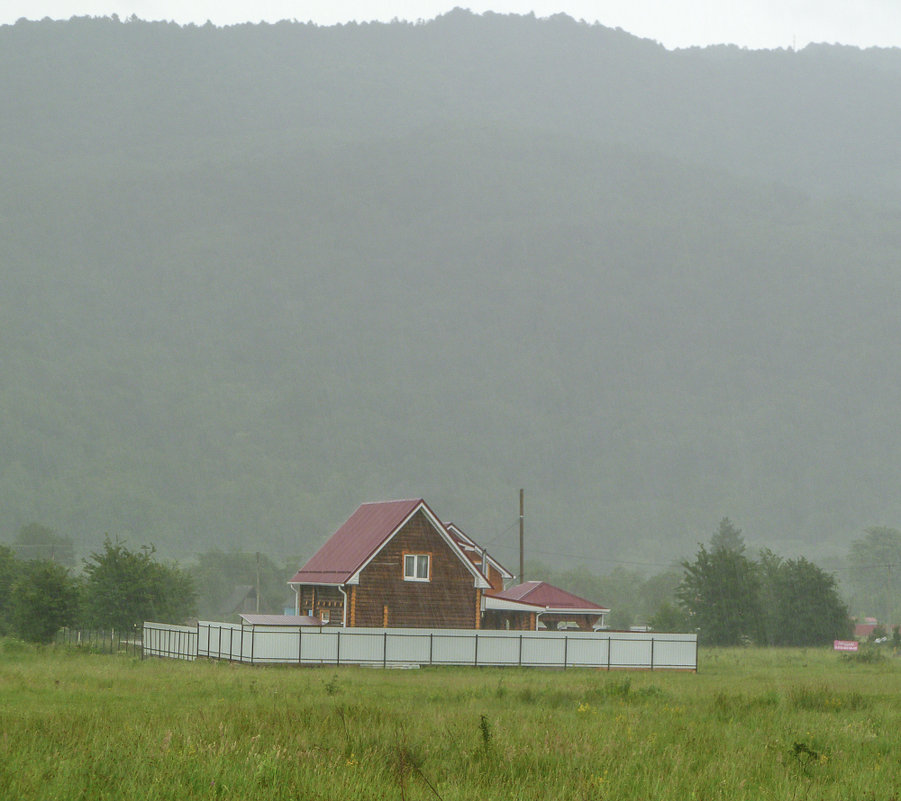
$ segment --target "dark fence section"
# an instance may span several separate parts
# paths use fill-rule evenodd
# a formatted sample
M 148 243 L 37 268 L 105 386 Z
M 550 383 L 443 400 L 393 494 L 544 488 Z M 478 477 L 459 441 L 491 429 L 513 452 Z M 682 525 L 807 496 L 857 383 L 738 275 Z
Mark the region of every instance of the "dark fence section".
M 63 628 L 57 634 L 55 640 L 56 644 L 77 648 L 82 648 L 96 653 L 113 654 L 126 654 L 138 657 L 143 656 L 142 628 L 124 631 L 116 630 L 94 630 Z

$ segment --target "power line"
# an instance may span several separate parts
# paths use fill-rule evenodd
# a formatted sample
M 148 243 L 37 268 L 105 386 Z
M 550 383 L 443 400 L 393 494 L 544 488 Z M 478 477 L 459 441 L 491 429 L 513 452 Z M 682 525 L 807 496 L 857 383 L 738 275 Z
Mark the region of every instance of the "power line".
M 606 557 L 594 556 L 583 554 L 575 554 L 564 552 L 558 550 L 552 551 L 546 551 L 533 548 L 529 548 L 530 552 L 548 556 L 555 556 L 606 563 L 650 567 L 673 567 L 675 560 L 667 563 L 653 563 L 649 562 L 615 559 Z M 506 549 L 513 549 L 513 546 L 502 546 Z
M 513 522 L 502 531 L 497 534 L 493 537 L 483 542 L 482 545 L 485 546 L 492 544 L 507 533 L 512 529 L 517 526 L 519 522 L 518 516 Z

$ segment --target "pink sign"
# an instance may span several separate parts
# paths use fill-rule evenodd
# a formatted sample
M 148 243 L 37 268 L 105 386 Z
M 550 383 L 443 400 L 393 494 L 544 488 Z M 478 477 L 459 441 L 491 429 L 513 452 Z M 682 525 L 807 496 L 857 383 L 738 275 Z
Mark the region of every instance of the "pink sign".
M 834 640 L 834 651 L 851 651 L 855 652 L 858 651 L 859 645 L 857 641 Z

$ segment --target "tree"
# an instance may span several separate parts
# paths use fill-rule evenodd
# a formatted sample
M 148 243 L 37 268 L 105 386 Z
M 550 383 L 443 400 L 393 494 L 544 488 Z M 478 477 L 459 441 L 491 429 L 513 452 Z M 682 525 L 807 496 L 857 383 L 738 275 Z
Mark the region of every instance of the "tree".
M 22 572 L 12 585 L 10 596 L 10 621 L 13 632 L 21 638 L 33 642 L 46 643 L 51 641 L 59 629 L 75 622 L 78 616 L 78 586 L 65 567 L 49 560 L 30 560 L 23 564 Z
M 57 562 L 68 567 L 73 567 L 75 563 L 74 547 L 71 538 L 57 534 L 54 530 L 36 522 L 32 522 L 21 527 L 14 543 L 14 549 L 20 559 L 28 560 L 43 559 Z
M 10 600 L 12 586 L 21 569 L 21 564 L 16 560 L 14 552 L 8 547 L 0 545 L 0 636 L 8 633 L 10 625 Z
M 641 619 L 658 630 L 665 630 L 650 621 L 658 616 L 665 607 L 677 608 L 676 593 L 682 577 L 682 571 L 677 569 L 670 569 L 651 576 L 642 583 L 640 590 L 641 612 Z
M 745 545 L 741 530 L 735 527 L 728 517 L 724 517 L 720 522 L 717 532 L 711 538 L 711 550 L 723 549 L 743 553 L 745 549 Z
M 848 638 L 851 633 L 851 624 L 847 607 L 839 595 L 835 578 L 804 558 L 783 560 L 768 550 L 761 554 L 761 580 L 766 634 L 765 641 L 773 645 L 812 646 L 830 644 L 833 640 Z
M 736 645 L 748 640 L 760 640 L 761 629 L 760 584 L 756 565 L 744 555 L 744 543 L 739 532 L 725 518 L 711 541 L 711 551 L 701 544 L 694 561 L 681 563 L 685 572 L 677 591 L 677 599 L 690 618 L 701 642 L 718 645 Z M 724 523 L 728 523 L 729 529 L 724 529 Z
M 182 623 L 194 613 L 195 596 L 192 579 L 176 565 L 160 563 L 154 560 L 153 546 L 132 552 L 118 539 L 114 542 L 107 537 L 102 552 L 92 554 L 85 564 L 85 617 L 89 624 L 101 628 L 130 629 L 147 620 L 172 623 Z
M 901 610 L 901 531 L 886 527 L 871 527 L 865 530 L 865 537 L 852 542 L 849 553 L 850 579 L 853 591 L 852 603 L 855 613 L 876 617 L 881 621 L 891 625 L 897 622 L 894 618 Z
M 691 619 L 682 608 L 669 601 L 664 601 L 650 618 L 648 622 L 652 630 L 662 632 L 690 632 L 693 628 Z

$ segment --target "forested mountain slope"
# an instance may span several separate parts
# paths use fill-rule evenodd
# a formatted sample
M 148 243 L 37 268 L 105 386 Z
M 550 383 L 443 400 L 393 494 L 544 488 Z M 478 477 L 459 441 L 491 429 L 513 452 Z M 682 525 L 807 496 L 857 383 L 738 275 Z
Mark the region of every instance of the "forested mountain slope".
M 659 563 L 690 552 L 724 514 L 743 527 L 750 542 L 816 556 L 841 552 L 865 525 L 898 522 L 901 432 L 897 427 L 901 197 L 901 53 L 823 47 L 753 54 L 728 48 L 672 53 L 619 32 L 568 21 L 457 13 L 423 25 L 190 27 L 104 20 L 28 23 L 0 28 L 0 270 L 0 537 L 35 519 L 92 548 L 107 531 L 179 556 L 214 546 L 307 556 L 361 501 L 422 495 L 513 564 L 518 487 L 527 487 L 529 547 L 545 561 L 621 559 Z

